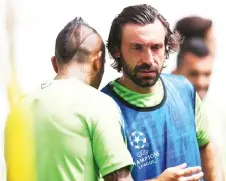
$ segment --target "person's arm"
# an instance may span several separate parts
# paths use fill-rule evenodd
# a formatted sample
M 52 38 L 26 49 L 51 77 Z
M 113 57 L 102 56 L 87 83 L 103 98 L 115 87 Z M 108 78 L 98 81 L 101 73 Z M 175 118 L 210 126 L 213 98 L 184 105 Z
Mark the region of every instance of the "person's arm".
M 200 149 L 200 151 L 202 166 L 204 174 L 204 180 L 207 181 L 213 181 L 217 180 L 219 181 L 223 181 L 223 173 L 222 166 L 220 163 L 219 154 L 216 146 L 209 136 L 208 120 L 206 116 L 202 107 L 202 103 L 200 98 L 196 92 L 196 106 L 195 110 L 196 124 L 196 129 L 197 139 Z
M 133 181 L 130 172 L 134 164 L 131 156 L 128 150 L 125 142 L 125 138 L 123 133 L 122 120 L 122 116 L 120 111 L 115 102 L 109 97 L 108 97 L 101 102 L 103 106 L 98 107 L 97 115 L 95 117 L 93 121 L 92 132 L 93 153 L 101 174 L 106 181 L 122 181 L 120 180 L 127 181 Z
M 120 169 L 109 174 L 105 176 L 104 177 L 104 181 L 133 181 L 133 180 L 130 173 L 130 169 L 127 167 Z
M 201 160 L 202 162 L 202 166 L 204 174 L 204 180 L 207 181 L 216 181 L 214 180 L 224 181 L 223 174 L 223 169 L 221 164 L 220 163 L 219 156 L 216 145 L 212 142 L 209 142 L 209 143 L 200 149 Z

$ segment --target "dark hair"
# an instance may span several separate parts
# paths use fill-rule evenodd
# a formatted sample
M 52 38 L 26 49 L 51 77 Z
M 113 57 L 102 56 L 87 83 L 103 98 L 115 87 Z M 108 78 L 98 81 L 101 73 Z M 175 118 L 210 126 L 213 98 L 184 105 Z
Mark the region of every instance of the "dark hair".
M 179 32 L 184 38 L 198 37 L 205 38 L 207 30 L 211 28 L 212 26 L 212 21 L 208 19 L 203 18 L 198 16 L 191 16 L 183 18 L 176 23 L 175 30 Z
M 179 53 L 177 57 L 177 68 L 178 68 L 183 64 L 184 60 L 184 54 L 187 53 L 191 53 L 200 58 L 208 56 L 210 52 L 209 51 L 208 47 L 205 42 L 203 38 L 198 38 L 194 37 L 192 38 L 186 39 L 181 46 Z
M 167 59 L 169 56 L 169 54 L 178 51 L 181 38 L 179 34 L 177 32 L 173 33 L 170 29 L 169 23 L 166 20 L 156 9 L 151 6 L 146 4 L 142 4 L 142 5 L 129 6 L 129 7 L 124 8 L 122 12 L 113 20 L 110 31 L 107 43 L 107 47 L 111 57 L 115 60 L 112 66 L 115 69 L 119 72 L 121 72 L 122 68 L 120 56 L 119 58 L 114 55 L 116 50 L 121 48 L 121 40 L 122 36 L 121 32 L 123 25 L 127 24 L 128 23 L 132 23 L 144 25 L 152 23 L 157 19 L 162 23 L 165 28 L 167 32 L 165 37 L 166 57 Z
M 58 63 L 64 63 L 62 64 L 68 63 L 77 53 L 80 57 L 83 55 L 88 55 L 93 52 L 90 52 L 85 46 L 84 48 L 80 47 L 80 46 L 87 37 L 92 34 L 96 34 L 100 36 L 95 29 L 90 26 L 80 17 L 76 17 L 76 18 L 69 22 L 60 32 L 57 37 L 55 47 L 55 56 Z M 103 61 L 104 59 L 105 61 L 105 46 L 103 42 L 102 45 L 102 49 L 101 47 Z M 83 35 L 81 38 L 81 33 L 83 33 Z

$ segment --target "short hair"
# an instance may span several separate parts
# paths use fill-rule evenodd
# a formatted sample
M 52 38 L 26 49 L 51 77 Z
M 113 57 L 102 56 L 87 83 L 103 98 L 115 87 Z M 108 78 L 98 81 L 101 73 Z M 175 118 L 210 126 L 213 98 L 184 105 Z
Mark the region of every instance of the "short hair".
M 91 53 L 86 47 L 82 48 L 80 47 L 83 42 L 88 36 L 92 34 L 96 34 L 100 36 L 95 29 L 90 26 L 80 17 L 76 17 L 76 18 L 69 22 L 59 33 L 56 39 L 55 50 L 55 55 L 57 62 L 61 64 L 65 64 L 68 63 L 77 53 L 79 56 L 84 55 L 88 55 Z M 102 40 L 102 46 L 101 48 L 103 61 L 105 58 L 105 46 Z M 83 36 L 80 35 L 82 34 Z
M 198 38 L 194 37 L 192 38 L 186 39 L 181 46 L 180 50 L 177 57 L 177 68 L 178 68 L 182 65 L 184 61 L 184 57 L 185 53 L 191 53 L 200 58 L 208 56 L 210 53 L 210 52 L 207 45 L 206 44 L 203 38 Z
M 179 20 L 176 24 L 174 31 L 176 31 L 180 33 L 185 39 L 187 38 L 196 37 L 200 37 L 205 38 L 207 30 L 211 28 L 212 26 L 212 22 L 210 19 L 206 19 L 198 16 L 189 16 L 184 18 L 183 18 Z
M 169 53 L 172 53 L 178 51 L 181 38 L 179 34 L 175 32 L 174 34 L 170 29 L 169 23 L 166 20 L 156 9 L 149 5 L 145 4 L 140 4 L 142 5 L 129 6 L 123 9 L 123 10 L 113 21 L 111 26 L 109 35 L 107 43 L 107 47 L 111 58 L 115 60 L 112 66 L 115 69 L 119 72 L 121 72 L 122 68 L 121 59 L 120 57 L 115 57 L 115 52 L 118 48 L 120 51 L 121 45 L 121 41 L 122 35 L 121 31 L 123 26 L 124 25 L 128 23 L 132 23 L 144 25 L 152 23 L 157 19 L 162 23 L 166 30 L 165 42 L 166 52 L 166 58 L 170 57 L 169 56 Z

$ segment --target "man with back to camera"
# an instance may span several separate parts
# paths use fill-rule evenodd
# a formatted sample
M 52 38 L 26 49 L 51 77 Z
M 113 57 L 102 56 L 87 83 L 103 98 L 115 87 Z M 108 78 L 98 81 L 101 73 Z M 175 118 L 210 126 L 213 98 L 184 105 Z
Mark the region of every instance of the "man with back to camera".
M 8 117 L 5 132 L 5 156 L 7 171 L 7 181 L 95 181 L 99 180 L 101 174 L 105 181 L 133 181 L 130 174 L 130 171 L 133 165 L 133 161 L 123 139 L 122 128 L 121 115 L 117 106 L 111 98 L 96 90 L 100 84 L 104 70 L 105 54 L 105 47 L 101 37 L 93 28 L 89 26 L 80 18 L 76 18 L 65 26 L 57 36 L 55 48 L 55 55 L 52 59 L 53 68 L 57 74 L 54 80 L 48 81 L 42 84 L 36 89 L 19 100 Z

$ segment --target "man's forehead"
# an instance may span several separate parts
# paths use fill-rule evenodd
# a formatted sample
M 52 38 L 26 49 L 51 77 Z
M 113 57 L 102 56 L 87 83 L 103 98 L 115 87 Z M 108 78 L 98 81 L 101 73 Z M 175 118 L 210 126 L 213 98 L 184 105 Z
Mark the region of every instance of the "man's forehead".
M 187 56 L 187 57 L 184 61 L 183 65 L 185 68 L 188 67 L 186 68 L 191 67 L 202 67 L 200 68 L 204 70 L 207 69 L 211 69 L 213 64 L 213 62 L 211 58 L 211 56 L 200 57 L 196 56 L 191 53 L 186 53 L 191 56 Z
M 129 23 L 123 26 L 122 35 L 124 40 L 128 41 L 132 43 L 133 42 L 147 43 L 151 41 L 151 42 L 155 41 L 159 43 L 165 40 L 166 31 L 165 28 L 159 20 L 155 20 L 154 22 L 149 24 L 143 25 L 131 23 Z

